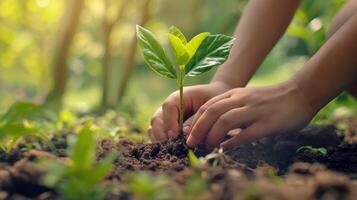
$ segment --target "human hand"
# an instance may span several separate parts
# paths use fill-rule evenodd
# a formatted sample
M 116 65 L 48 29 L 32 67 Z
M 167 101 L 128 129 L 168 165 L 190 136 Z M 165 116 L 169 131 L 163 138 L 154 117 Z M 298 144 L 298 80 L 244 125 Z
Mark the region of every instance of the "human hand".
M 151 120 L 151 125 L 148 131 L 150 137 L 152 141 L 158 141 L 167 140 L 168 138 L 177 136 L 179 132 L 178 115 L 179 117 L 179 95 L 178 90 L 169 96 L 164 102 L 162 106 L 155 112 Z M 213 82 L 209 84 L 185 87 L 183 96 L 184 100 L 184 111 L 185 119 L 189 118 L 192 114 L 196 112 L 203 104 L 213 97 L 223 93 L 232 88 L 222 82 Z M 184 127 L 190 122 L 188 121 L 184 122 Z
M 193 119 L 189 132 L 187 143 L 190 147 L 195 147 L 204 141 L 209 149 L 219 146 L 225 149 L 229 149 L 239 144 L 254 141 L 266 136 L 296 130 L 301 128 L 309 122 L 315 114 L 307 103 L 304 96 L 293 81 L 288 81 L 281 84 L 267 87 L 251 88 L 239 88 L 230 90 L 209 100 L 199 108 Z M 242 128 L 239 133 L 228 140 L 223 142 L 224 137 L 229 131 L 238 128 Z

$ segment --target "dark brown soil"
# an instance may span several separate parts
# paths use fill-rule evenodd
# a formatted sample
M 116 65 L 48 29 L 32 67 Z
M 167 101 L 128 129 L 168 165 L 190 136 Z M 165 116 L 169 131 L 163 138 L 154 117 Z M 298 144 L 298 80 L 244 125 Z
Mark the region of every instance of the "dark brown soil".
M 119 188 L 117 192 L 109 195 L 107 199 L 137 199 L 122 186 L 128 179 L 127 172 L 147 171 L 153 175 L 167 175 L 170 179 L 172 186 L 185 187 L 189 178 L 193 174 L 198 173 L 208 184 L 207 190 L 199 196 L 191 199 L 329 199 L 357 199 L 357 142 L 356 138 L 357 132 L 357 119 L 352 119 L 349 123 L 349 127 L 343 131 L 338 131 L 332 126 L 309 126 L 299 132 L 289 133 L 264 139 L 252 144 L 246 144 L 224 153 L 216 151 L 212 160 L 208 159 L 208 163 L 199 167 L 191 167 L 187 157 L 188 149 L 183 138 L 178 138 L 158 143 L 139 143 L 123 138 L 117 143 L 108 139 L 99 140 L 97 155 L 98 161 L 113 150 L 119 151 L 120 155 L 115 164 L 115 168 L 107 178 L 107 182 Z M 52 139 L 52 146 L 48 145 L 41 150 L 26 150 L 19 148 L 8 154 L 0 151 L 0 199 L 55 199 L 58 195 L 52 190 L 40 184 L 40 179 L 46 172 L 35 167 L 34 161 L 39 158 L 66 159 L 66 139 L 62 137 Z M 328 151 L 326 155 L 304 151 L 297 152 L 298 147 L 306 146 L 325 147 Z M 193 151 L 199 156 L 205 156 L 206 152 L 200 148 Z M 170 199 L 183 199 L 180 195 Z M 213 160 L 219 165 L 213 166 Z

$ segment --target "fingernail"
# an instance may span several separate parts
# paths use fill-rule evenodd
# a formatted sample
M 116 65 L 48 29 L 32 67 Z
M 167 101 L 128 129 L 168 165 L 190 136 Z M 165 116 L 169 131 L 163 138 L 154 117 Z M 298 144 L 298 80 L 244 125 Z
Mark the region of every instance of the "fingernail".
M 183 129 L 183 131 L 186 135 L 187 134 L 190 132 L 190 127 L 189 126 L 185 126 Z
M 195 140 L 192 135 L 189 135 L 189 136 L 186 143 L 189 147 L 193 147 L 194 145 L 194 140 Z
M 171 130 L 167 132 L 169 133 L 168 134 L 169 138 L 172 138 L 176 136 L 175 132 Z

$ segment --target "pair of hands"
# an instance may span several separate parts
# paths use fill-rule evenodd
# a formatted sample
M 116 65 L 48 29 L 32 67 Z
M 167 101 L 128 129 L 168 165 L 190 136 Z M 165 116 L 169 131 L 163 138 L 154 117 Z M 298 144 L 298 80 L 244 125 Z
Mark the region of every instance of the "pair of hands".
M 184 89 L 185 113 L 184 133 L 187 135 L 187 143 L 190 147 L 194 147 L 201 143 L 205 143 L 208 149 L 212 149 L 216 147 L 220 147 L 224 149 L 230 149 L 237 145 L 254 141 L 269 135 L 292 131 L 301 128 L 309 122 L 315 114 L 311 107 L 298 87 L 293 81 L 288 81 L 280 84 L 266 87 L 250 88 L 238 88 L 232 89 L 222 82 L 214 82 L 210 84 L 187 87 Z M 175 137 L 179 132 L 178 116 L 179 110 L 179 96 L 177 92 L 173 92 L 164 102 L 162 106 L 155 113 L 151 121 L 151 126 L 148 131 L 151 139 L 155 141 L 165 140 L 171 137 Z M 225 135 L 230 131 L 237 133 L 231 138 L 224 142 Z

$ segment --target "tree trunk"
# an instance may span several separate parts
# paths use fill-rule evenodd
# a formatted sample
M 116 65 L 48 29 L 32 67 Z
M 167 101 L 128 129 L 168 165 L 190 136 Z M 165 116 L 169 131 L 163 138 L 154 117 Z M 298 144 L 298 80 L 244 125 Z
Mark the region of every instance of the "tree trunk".
M 110 65 L 111 55 L 111 44 L 110 40 L 111 32 L 112 31 L 108 23 L 103 23 L 103 38 L 104 50 L 104 54 L 102 60 L 102 65 L 103 69 L 102 74 L 102 92 L 101 107 L 106 107 L 108 102 L 109 78 L 109 76 L 111 69 Z
M 130 3 L 130 1 L 124 1 L 124 3 L 119 7 L 117 15 L 115 19 L 111 21 L 109 21 L 106 15 L 109 7 L 109 1 L 107 0 L 103 3 L 105 3 L 105 10 L 103 18 L 103 37 L 104 53 L 102 59 L 102 68 L 103 66 L 102 75 L 102 90 L 101 107 L 104 108 L 108 107 L 109 101 L 108 103 L 108 98 L 110 83 L 109 85 L 110 79 L 110 74 L 112 71 L 111 61 L 112 57 L 111 48 L 111 36 L 113 29 L 115 26 L 120 20 L 124 15 L 126 10 Z
M 133 70 L 135 65 L 135 56 L 137 47 L 137 43 L 136 34 L 135 32 L 131 42 L 126 61 L 124 62 L 124 66 L 119 83 L 118 95 L 117 102 L 120 103 L 125 93 Z M 145 0 L 143 3 L 141 10 L 141 15 L 142 13 L 140 20 L 138 24 L 143 27 L 149 19 L 150 17 L 150 5 L 152 1 L 153 0 Z
M 59 28 L 59 34 L 57 39 L 55 52 L 54 54 L 52 63 L 53 67 L 53 87 L 47 98 L 47 102 L 48 101 L 58 100 L 60 103 L 65 93 L 68 76 L 69 71 L 67 61 L 68 63 L 68 58 L 69 52 L 78 24 L 79 24 L 80 16 L 84 6 L 84 0 L 67 0 L 65 10 L 63 15 L 61 21 Z

